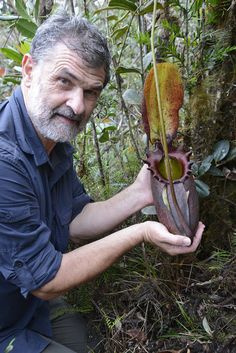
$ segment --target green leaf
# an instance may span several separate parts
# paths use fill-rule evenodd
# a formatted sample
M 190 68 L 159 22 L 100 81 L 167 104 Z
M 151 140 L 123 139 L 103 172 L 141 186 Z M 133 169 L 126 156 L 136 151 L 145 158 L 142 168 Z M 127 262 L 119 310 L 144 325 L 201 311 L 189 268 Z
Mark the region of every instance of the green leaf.
M 27 12 L 26 6 L 23 0 L 15 0 L 15 4 L 18 15 L 20 15 L 22 18 L 30 20 L 31 19 L 28 13 Z
M 110 21 L 117 21 L 118 19 L 118 17 L 114 15 L 109 15 L 111 16 L 107 16 L 107 20 Z
M 208 172 L 210 173 L 208 174 L 219 177 L 224 177 L 224 174 L 221 169 L 218 168 L 214 166 L 211 166 L 211 167 Z
M 203 198 L 209 196 L 210 192 L 210 189 L 208 185 L 202 181 L 201 181 L 197 179 L 195 181 L 196 189 L 199 195 L 199 196 Z
M 210 168 L 212 164 L 213 156 L 211 155 L 207 157 L 202 161 L 202 162 L 199 167 L 198 171 L 198 175 L 200 176 L 206 173 Z
M 139 11 L 139 15 L 144 15 L 148 13 L 152 13 L 153 12 L 154 2 L 153 0 L 152 1 L 148 1 L 150 2 L 143 7 L 144 6 L 142 6 Z M 157 9 L 161 9 L 162 11 L 163 7 L 160 3 L 158 3 L 157 4 L 156 3 Z
M 236 159 L 236 147 L 233 147 L 229 152 L 227 155 L 227 157 L 224 162 L 225 163 L 226 163 L 235 159 Z
M 7 58 L 14 61 L 18 64 L 21 65 L 22 60 L 23 56 L 23 55 L 16 51 L 16 50 L 8 48 L 1 48 L 0 50 L 6 58 Z
M 23 41 L 22 41 L 19 47 L 18 45 L 17 48 L 22 55 L 29 53 L 30 49 L 30 43 Z
M 114 9 L 118 9 L 127 10 L 131 12 L 135 12 L 137 9 L 137 5 L 134 3 L 137 1 L 133 0 L 110 0 L 108 6 L 109 7 Z
M 220 161 L 226 157 L 228 153 L 230 148 L 230 144 L 228 140 L 221 140 L 215 144 L 213 153 L 213 157 L 216 163 Z
M 123 94 L 123 99 L 124 99 L 126 103 L 136 105 L 140 105 L 141 103 L 141 99 L 140 95 L 136 90 L 132 89 L 127 89 Z
M 37 24 L 39 14 L 40 0 L 36 0 L 34 7 L 34 17 Z
M 198 175 L 199 177 L 199 165 L 197 163 L 193 163 L 191 167 L 192 174 L 197 177 Z
M 135 68 L 128 68 L 121 66 L 120 66 L 116 68 L 116 73 L 119 74 L 133 73 L 137 73 L 141 75 L 141 74 L 140 70 L 139 70 Z
M 123 27 L 116 30 L 112 33 L 112 37 L 117 40 L 124 35 L 127 31 L 129 27 L 129 25 L 128 27 L 127 25 Z
M 103 143 L 109 141 L 109 134 L 108 130 L 104 130 L 104 131 L 101 135 L 99 139 L 99 142 Z
M 32 38 L 33 38 L 37 29 L 37 25 L 33 22 L 29 20 L 23 19 L 19 19 L 16 23 L 16 27 L 21 34 L 26 37 L 31 39 Z

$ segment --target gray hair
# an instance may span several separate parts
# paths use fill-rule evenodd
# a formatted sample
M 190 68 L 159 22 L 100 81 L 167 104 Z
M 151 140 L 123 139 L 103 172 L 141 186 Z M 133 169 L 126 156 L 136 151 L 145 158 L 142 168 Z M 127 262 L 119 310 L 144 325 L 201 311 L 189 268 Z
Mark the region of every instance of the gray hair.
M 52 54 L 51 50 L 56 44 L 61 43 L 65 44 L 69 49 L 75 51 L 77 54 L 85 63 L 93 68 L 104 67 L 105 73 L 106 74 L 105 79 L 104 86 L 109 82 L 110 76 L 110 55 L 106 40 L 96 27 L 83 18 L 76 16 L 71 16 L 63 11 L 58 11 L 58 12 L 50 16 L 43 24 L 39 26 L 33 39 L 30 52 L 34 61 L 37 62 L 41 59 L 43 60 L 46 55 Z

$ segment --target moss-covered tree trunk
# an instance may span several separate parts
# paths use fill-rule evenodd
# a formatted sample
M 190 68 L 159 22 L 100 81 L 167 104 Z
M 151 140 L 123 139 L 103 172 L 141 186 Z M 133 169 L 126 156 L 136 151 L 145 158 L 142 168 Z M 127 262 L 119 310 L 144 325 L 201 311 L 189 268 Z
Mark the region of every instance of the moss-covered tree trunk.
M 191 143 L 195 159 L 202 160 L 212 153 L 212 149 L 215 143 L 223 139 L 230 141 L 231 146 L 235 143 L 236 137 L 236 51 L 231 51 L 226 55 L 224 60 L 216 60 L 212 66 L 199 81 L 197 86 L 193 91 L 190 98 L 189 107 L 191 125 L 188 134 L 191 138 Z M 205 249 L 209 244 L 221 247 L 231 247 L 231 235 L 236 231 L 236 181 L 229 177 L 227 170 L 232 172 L 236 166 L 235 160 L 224 166 L 225 177 L 217 177 L 206 174 L 203 179 L 210 187 L 210 193 L 209 197 L 201 201 L 202 218 L 208 226 L 205 239 Z M 212 9 L 208 9 L 208 16 L 214 15 L 215 21 L 208 29 L 214 32 L 217 37 L 212 42 L 206 43 L 207 47 L 203 49 L 209 53 L 217 44 L 217 40 L 221 41 L 224 48 L 236 46 L 236 4 L 235 0 L 223 1 L 216 7 Z

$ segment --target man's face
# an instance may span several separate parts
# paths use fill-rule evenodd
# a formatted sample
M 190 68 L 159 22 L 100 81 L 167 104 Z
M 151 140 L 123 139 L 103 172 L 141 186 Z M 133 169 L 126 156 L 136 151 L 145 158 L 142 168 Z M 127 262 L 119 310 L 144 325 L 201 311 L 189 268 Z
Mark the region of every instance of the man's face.
M 27 85 L 26 106 L 30 117 L 39 135 L 44 138 L 56 142 L 70 141 L 84 128 L 95 106 L 103 86 L 105 78 L 105 72 L 103 67 L 99 68 L 93 68 L 86 66 L 82 60 L 74 51 L 70 50 L 63 44 L 59 42 L 52 50 L 51 57 L 46 56 L 44 60 L 40 60 L 37 64 L 32 62 L 32 69 L 30 73 L 27 77 Z M 32 61 L 32 57 L 28 59 Z

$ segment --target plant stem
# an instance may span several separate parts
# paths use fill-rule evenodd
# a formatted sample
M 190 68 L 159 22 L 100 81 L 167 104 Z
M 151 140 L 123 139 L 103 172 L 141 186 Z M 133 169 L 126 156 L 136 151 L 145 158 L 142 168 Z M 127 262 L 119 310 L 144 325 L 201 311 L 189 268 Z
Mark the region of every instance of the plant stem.
M 106 186 L 105 175 L 103 168 L 102 160 L 101 155 L 98 139 L 96 130 L 96 126 L 93 118 L 92 120 L 91 118 L 91 122 L 93 130 L 94 139 L 96 152 L 97 158 L 99 169 L 100 174 L 101 178 L 101 182 L 104 188 Z
M 171 185 L 172 179 L 170 164 L 168 152 L 168 147 L 167 143 L 165 125 L 163 116 L 162 111 L 159 83 L 157 69 L 155 53 L 154 44 L 154 35 L 156 12 L 156 0 L 154 0 L 153 18 L 151 36 L 151 44 L 153 63 L 154 77 L 156 89 L 157 98 L 159 114 L 160 119 L 161 131 L 160 138 L 164 153 L 164 158 L 165 166 L 168 178 L 168 180 Z
M 165 124 L 162 112 L 161 100 L 159 83 L 158 76 L 156 61 L 154 45 L 154 35 L 156 12 L 156 6 L 157 2 L 154 0 L 153 18 L 151 36 L 151 44 L 153 63 L 154 76 L 157 98 L 161 129 L 160 138 L 163 149 L 164 155 L 164 160 L 167 177 L 170 186 L 170 190 L 173 203 L 186 235 L 190 236 L 192 232 L 187 224 L 179 207 L 175 192 L 172 176 L 170 163 L 170 159 L 168 153 L 168 146 L 167 142 Z

